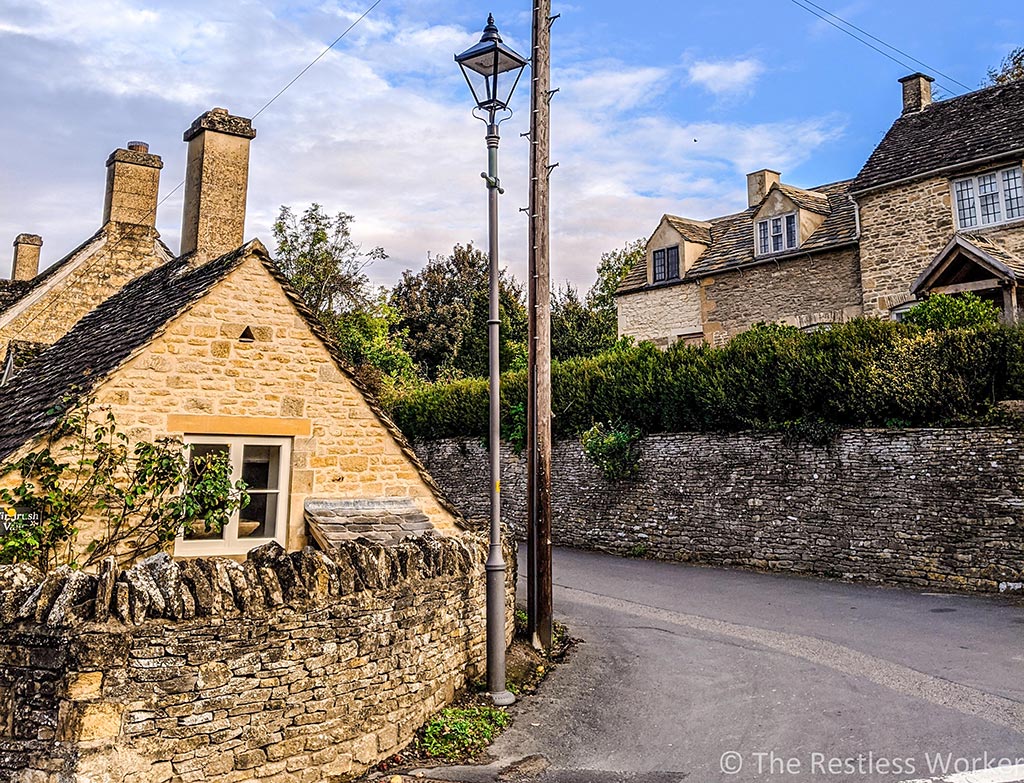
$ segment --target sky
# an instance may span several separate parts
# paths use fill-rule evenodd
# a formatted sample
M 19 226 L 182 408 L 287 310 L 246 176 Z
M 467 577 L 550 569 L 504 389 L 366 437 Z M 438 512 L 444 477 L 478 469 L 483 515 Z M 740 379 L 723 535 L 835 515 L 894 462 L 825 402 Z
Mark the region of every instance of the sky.
M 651 233 L 664 212 L 701 219 L 745 209 L 745 173 L 766 167 L 781 171 L 786 183 L 808 187 L 853 177 L 901 109 L 899 77 L 920 69 L 937 77 L 935 97 L 950 97 L 976 88 L 1011 49 L 1024 44 L 1024 13 L 1016 0 L 971 3 L 946 0 L 814 0 L 815 4 L 906 53 L 901 55 L 858 33 L 903 63 L 896 63 L 812 15 L 795 0 L 695 2 L 554 0 L 552 42 L 552 127 L 551 241 L 553 281 L 589 288 L 601 254 Z M 57 261 L 100 227 L 106 157 L 129 140 L 144 140 L 164 160 L 157 228 L 174 252 L 179 244 L 185 155 L 181 134 L 199 114 L 216 105 L 250 118 L 364 12 L 373 0 L 217 0 L 0 0 L 0 241 L 6 247 L 22 231 L 43 235 L 43 267 Z M 353 235 L 364 249 L 382 246 L 389 257 L 368 269 L 374 283 L 387 286 L 460 242 L 487 247 L 484 125 L 471 117 L 472 100 L 452 56 L 476 42 L 491 11 L 507 44 L 528 56 L 532 5 L 526 0 L 383 0 L 341 42 L 254 120 L 258 134 L 252 145 L 246 235 L 273 247 L 271 226 L 282 204 L 300 211 L 313 202 L 354 216 Z M 529 80 L 525 75 L 514 98 L 515 115 L 501 127 L 501 261 L 522 279 L 526 270 L 528 156 Z M 0 275 L 9 275 L 11 249 L 0 253 Z

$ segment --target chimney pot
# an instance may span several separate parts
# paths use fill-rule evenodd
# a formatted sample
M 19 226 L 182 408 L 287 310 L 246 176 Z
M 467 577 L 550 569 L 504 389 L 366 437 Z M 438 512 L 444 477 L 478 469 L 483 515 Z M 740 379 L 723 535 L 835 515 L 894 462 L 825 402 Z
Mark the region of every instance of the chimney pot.
M 129 141 L 126 149 L 118 149 L 111 153 L 106 163 L 107 177 L 103 216 L 104 225 L 110 222 L 125 223 L 155 227 L 160 173 L 163 163 L 160 157 L 148 152 L 148 143 L 137 141 Z
M 774 184 L 780 184 L 781 173 L 767 168 L 747 174 L 748 207 L 752 207 L 760 203 Z
M 183 135 L 188 147 L 180 255 L 194 253 L 197 263 L 220 256 L 243 245 L 250 144 L 256 134 L 250 119 L 231 115 L 224 108 L 214 108 L 197 118 Z
M 37 276 L 39 269 L 40 251 L 43 241 L 40 235 L 23 233 L 18 235 L 14 241 L 14 254 L 11 277 L 12 280 L 31 280 Z
M 898 81 L 902 84 L 903 114 L 919 112 L 932 104 L 932 88 L 933 78 L 922 73 L 918 72 L 902 78 Z

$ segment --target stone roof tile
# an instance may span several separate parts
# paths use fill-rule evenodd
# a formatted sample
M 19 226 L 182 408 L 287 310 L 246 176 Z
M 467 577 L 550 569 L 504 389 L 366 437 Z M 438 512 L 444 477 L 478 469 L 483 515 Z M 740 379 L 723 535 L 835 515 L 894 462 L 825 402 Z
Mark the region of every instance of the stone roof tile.
M 907 179 L 924 176 L 937 170 L 954 170 L 968 167 L 981 161 L 1013 156 L 1020 160 L 1024 155 L 1024 79 L 1003 85 L 990 87 L 932 104 L 920 111 L 903 115 L 895 121 L 857 176 L 851 189 L 855 193 Z

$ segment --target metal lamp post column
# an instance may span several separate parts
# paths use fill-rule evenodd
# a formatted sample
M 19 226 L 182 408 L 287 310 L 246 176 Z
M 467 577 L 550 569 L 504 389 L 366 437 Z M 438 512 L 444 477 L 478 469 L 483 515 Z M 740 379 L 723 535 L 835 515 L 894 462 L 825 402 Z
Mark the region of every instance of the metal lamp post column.
M 500 326 L 498 248 L 498 194 L 503 193 L 498 176 L 498 147 L 500 138 L 497 124 L 492 121 L 487 125 L 488 170 L 485 177 L 488 190 L 489 271 L 489 308 L 488 331 L 489 367 L 489 451 L 491 482 L 489 555 L 485 566 L 487 598 L 487 662 L 489 691 L 495 705 L 503 706 L 513 704 L 516 698 L 506 687 L 505 635 L 506 631 L 505 585 L 507 567 L 503 556 L 501 535 L 500 464 Z
M 485 565 L 487 606 L 486 611 L 488 685 L 493 703 L 499 706 L 511 705 L 516 699 L 506 688 L 506 564 L 503 556 L 500 517 L 500 341 L 498 242 L 498 195 L 503 193 L 498 176 L 499 112 L 511 113 L 509 102 L 528 61 L 504 44 L 493 18 L 490 14 L 479 43 L 455 57 L 474 96 L 476 107 L 483 115 L 477 118 L 486 122 L 486 141 L 488 152 L 488 170 L 481 175 L 486 181 L 488 192 L 489 268 L 489 306 L 488 329 L 489 367 L 489 436 L 491 485 L 489 554 Z

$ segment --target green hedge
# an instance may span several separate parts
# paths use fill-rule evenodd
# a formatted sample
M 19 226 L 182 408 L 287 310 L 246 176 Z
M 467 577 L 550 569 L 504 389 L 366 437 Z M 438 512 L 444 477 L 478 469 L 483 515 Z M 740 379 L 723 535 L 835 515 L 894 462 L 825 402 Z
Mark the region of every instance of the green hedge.
M 676 344 L 664 352 L 649 343 L 621 345 L 606 354 L 554 364 L 552 375 L 554 426 L 559 435 L 578 435 L 599 422 L 618 421 L 646 432 L 768 430 L 784 430 L 799 422 L 817 422 L 839 426 L 937 426 L 985 422 L 997 400 L 1024 398 L 1024 328 L 997 326 L 931 331 L 889 321 L 861 319 L 807 335 L 792 327 L 759 325 L 720 348 Z M 413 440 L 487 435 L 487 381 L 481 378 L 417 387 L 390 400 L 391 413 L 401 429 Z M 502 376 L 503 435 L 515 430 L 525 407 L 526 376 L 521 372 Z

